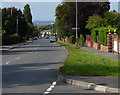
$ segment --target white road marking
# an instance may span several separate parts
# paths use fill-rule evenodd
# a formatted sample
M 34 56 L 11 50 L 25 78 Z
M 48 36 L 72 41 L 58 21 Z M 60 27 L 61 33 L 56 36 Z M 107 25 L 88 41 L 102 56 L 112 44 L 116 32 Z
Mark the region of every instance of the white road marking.
M 51 92 L 49 91 L 53 91 L 52 90 L 55 86 L 55 85 L 58 83 L 54 81 L 51 86 L 47 89 L 48 90 L 43 93 L 45 94 L 49 94 Z
M 51 92 L 44 92 L 44 94 L 49 94 Z
M 47 92 L 49 92 L 53 89 L 49 88 L 48 87 Z
M 57 82 L 53 82 L 52 85 L 55 86 Z
M 33 49 L 36 50 L 37 50 L 37 48 Z
M 20 59 L 20 57 L 19 57 L 15 59 Z
M 8 64 L 11 62 L 16 61 L 14 60 L 19 60 L 21 58 L 19 57 L 17 58 L 16 58 L 8 62 L 5 63 Z
M 51 85 L 53 86 L 50 86 L 51 90 L 52 89 L 56 86 Z
M 11 62 L 6 62 L 6 64 L 9 64 Z

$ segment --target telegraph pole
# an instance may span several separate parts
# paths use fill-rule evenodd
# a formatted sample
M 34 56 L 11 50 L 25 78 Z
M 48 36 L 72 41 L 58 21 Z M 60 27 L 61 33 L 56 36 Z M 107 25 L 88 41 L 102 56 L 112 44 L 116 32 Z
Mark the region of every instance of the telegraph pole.
M 77 17 L 77 0 L 76 1 L 76 42 L 75 43 L 77 47 L 78 43 L 77 40 L 78 42 L 78 32 L 77 23 L 78 25 L 77 20 L 78 20 Z
M 12 6 L 11 8 L 11 17 L 12 15 Z
M 17 15 L 16 26 L 16 32 L 18 36 L 18 17 Z

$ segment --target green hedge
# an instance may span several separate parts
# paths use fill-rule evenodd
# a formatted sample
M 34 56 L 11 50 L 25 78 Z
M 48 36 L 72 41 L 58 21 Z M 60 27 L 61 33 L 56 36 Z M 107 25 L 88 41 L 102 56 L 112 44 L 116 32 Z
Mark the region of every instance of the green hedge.
M 107 32 L 106 34 L 107 30 L 106 32 L 104 28 L 99 28 L 99 32 L 98 33 L 101 46 L 102 45 L 107 46 Z
M 4 45 L 8 45 L 15 44 L 21 42 L 23 42 L 24 41 L 22 37 L 16 34 L 12 34 L 12 35 L 3 36 L 2 39 L 2 44 Z
M 97 34 L 96 31 L 97 33 L 96 29 L 93 29 L 91 32 L 93 41 L 97 43 Z
M 83 46 L 84 46 L 85 40 L 83 35 L 81 33 L 80 36 L 78 40 L 78 45 Z
M 68 38 L 68 42 L 71 43 L 75 43 L 75 37 L 73 36 L 69 36 Z
M 117 28 L 113 28 L 110 26 L 106 26 L 108 27 L 103 27 L 97 28 L 92 31 L 92 36 L 94 41 L 96 42 L 97 40 L 97 36 L 95 32 L 96 31 L 98 31 L 98 34 L 101 46 L 102 45 L 107 46 L 107 34 L 109 31 L 110 29 L 110 32 L 115 32 L 113 31 Z

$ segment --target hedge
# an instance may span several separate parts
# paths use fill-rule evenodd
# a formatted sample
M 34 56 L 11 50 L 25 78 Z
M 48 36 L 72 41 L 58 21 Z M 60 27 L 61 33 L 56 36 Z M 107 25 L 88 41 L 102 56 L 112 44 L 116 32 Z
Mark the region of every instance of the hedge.
M 68 38 L 68 42 L 71 43 L 75 43 L 75 37 L 73 36 L 69 36 Z
M 15 44 L 21 42 L 23 42 L 24 41 L 22 37 L 16 34 L 10 34 L 12 35 L 3 36 L 2 39 L 2 44 L 4 45 L 8 45 Z
M 81 33 L 80 36 L 78 40 L 78 45 L 83 46 L 84 46 L 84 44 L 85 40 L 83 35 Z
M 108 33 L 110 29 L 110 32 L 115 32 L 113 31 L 117 29 L 115 28 L 110 27 L 112 26 L 106 26 L 108 27 L 103 27 L 97 28 L 93 30 L 92 31 L 92 36 L 94 41 L 97 42 L 97 36 L 96 31 L 98 31 L 98 34 L 101 46 L 102 45 L 107 46 L 107 31 Z
M 97 43 L 97 34 L 96 31 L 97 33 L 96 29 L 93 29 L 91 32 L 93 41 Z

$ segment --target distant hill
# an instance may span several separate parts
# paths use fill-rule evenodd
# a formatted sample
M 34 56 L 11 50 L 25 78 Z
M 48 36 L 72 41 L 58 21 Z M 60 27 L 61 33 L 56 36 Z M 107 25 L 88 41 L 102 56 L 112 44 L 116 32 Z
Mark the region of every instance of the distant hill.
M 54 23 L 54 21 L 33 21 L 33 24 L 36 25 L 46 25 Z

